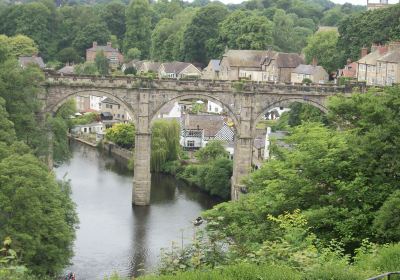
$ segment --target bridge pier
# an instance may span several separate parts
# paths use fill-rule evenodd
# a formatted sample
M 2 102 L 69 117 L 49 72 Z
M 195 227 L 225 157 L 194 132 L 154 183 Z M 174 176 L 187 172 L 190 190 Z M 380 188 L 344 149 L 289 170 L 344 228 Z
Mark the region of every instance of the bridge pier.
M 254 98 L 252 94 L 242 94 L 239 99 L 240 107 L 239 116 L 240 114 L 240 121 L 236 131 L 237 134 L 235 138 L 234 153 L 233 170 L 233 174 L 231 180 L 231 199 L 235 200 L 239 199 L 240 195 L 246 192 L 244 184 L 242 183 L 242 179 L 248 175 L 251 171 L 252 164 L 252 160 L 253 142 L 252 133 L 253 117 L 252 117 Z
M 151 133 L 136 133 L 135 142 L 134 167 L 133 189 L 132 202 L 135 205 L 142 206 L 150 204 L 151 179 L 150 166 L 151 144 Z
M 150 205 L 151 179 L 150 165 L 151 149 L 151 135 L 150 124 L 149 101 L 150 93 L 144 91 L 139 93 L 139 99 L 137 111 L 136 130 L 135 142 L 134 165 L 133 192 L 132 190 L 132 204 L 139 206 Z
M 252 157 L 252 146 L 253 140 L 250 136 L 246 138 L 236 138 L 235 141 L 234 151 L 233 170 L 233 174 L 231 180 L 231 200 L 238 200 L 242 193 L 246 192 L 245 186 L 242 182 L 242 179 L 247 176 L 251 171 Z

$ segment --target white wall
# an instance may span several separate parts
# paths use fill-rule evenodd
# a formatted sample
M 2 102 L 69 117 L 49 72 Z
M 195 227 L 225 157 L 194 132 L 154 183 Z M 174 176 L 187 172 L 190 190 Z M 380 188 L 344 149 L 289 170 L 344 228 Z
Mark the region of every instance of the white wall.
M 101 110 L 101 106 L 100 105 L 102 100 L 103 100 L 107 97 L 101 96 L 103 97 L 98 96 L 90 95 L 90 109 L 97 110 L 95 111 L 99 111 Z
M 212 113 L 221 113 L 222 111 L 222 107 L 219 105 L 211 101 L 208 101 L 207 104 L 207 112 Z

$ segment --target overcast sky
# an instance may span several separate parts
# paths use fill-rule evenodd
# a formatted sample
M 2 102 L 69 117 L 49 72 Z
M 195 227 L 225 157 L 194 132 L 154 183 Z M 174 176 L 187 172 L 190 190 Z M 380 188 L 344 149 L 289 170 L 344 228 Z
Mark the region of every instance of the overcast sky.
M 344 4 L 344 3 L 348 2 L 352 4 L 359 5 L 366 5 L 367 1 L 368 0 L 331 0 L 332 2 L 340 4 Z M 245 0 L 220 0 L 221 2 L 228 3 L 233 3 L 235 4 L 243 2 Z M 400 1 L 398 0 L 389 0 L 389 3 L 397 3 Z M 372 0 L 370 1 L 379 2 L 379 0 L 378 0 Z

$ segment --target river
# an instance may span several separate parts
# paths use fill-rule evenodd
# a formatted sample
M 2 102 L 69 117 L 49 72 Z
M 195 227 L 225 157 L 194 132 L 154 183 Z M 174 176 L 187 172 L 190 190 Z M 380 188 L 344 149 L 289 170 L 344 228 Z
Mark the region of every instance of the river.
M 116 272 L 123 276 L 134 276 L 155 270 L 159 261 L 161 248 L 171 247 L 171 242 L 187 242 L 193 237 L 194 227 L 191 222 L 204 210 L 210 208 L 219 201 L 201 192 L 197 189 L 189 186 L 171 176 L 159 174 L 153 174 L 151 188 L 151 206 L 145 207 L 132 207 L 131 203 L 132 181 L 132 173 L 127 170 L 124 165 L 109 156 L 81 143 L 71 143 L 72 155 L 70 160 L 55 169 L 57 177 L 71 179 L 72 199 L 76 204 L 80 222 L 74 247 L 75 255 L 72 260 L 72 265 L 66 270 L 76 272 L 78 280 L 102 279 L 106 276 Z

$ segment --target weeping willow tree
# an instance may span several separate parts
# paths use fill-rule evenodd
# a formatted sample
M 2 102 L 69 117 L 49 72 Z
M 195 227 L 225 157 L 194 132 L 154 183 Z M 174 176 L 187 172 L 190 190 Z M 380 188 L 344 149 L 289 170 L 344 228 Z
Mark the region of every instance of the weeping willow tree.
M 180 128 L 178 121 L 175 120 L 171 121 L 163 120 L 162 119 L 154 122 L 152 129 L 151 158 L 151 170 L 155 172 L 161 171 L 161 167 L 164 163 L 168 161 L 172 161 L 178 159 L 179 152 L 179 148 Z

